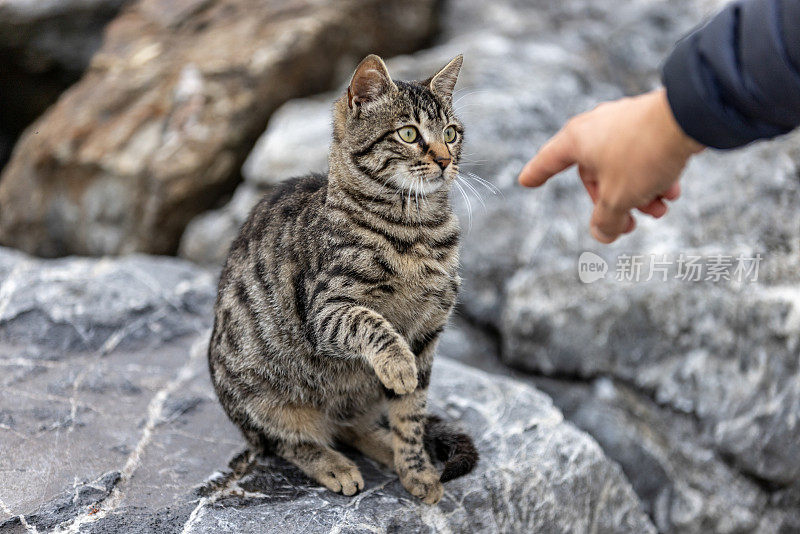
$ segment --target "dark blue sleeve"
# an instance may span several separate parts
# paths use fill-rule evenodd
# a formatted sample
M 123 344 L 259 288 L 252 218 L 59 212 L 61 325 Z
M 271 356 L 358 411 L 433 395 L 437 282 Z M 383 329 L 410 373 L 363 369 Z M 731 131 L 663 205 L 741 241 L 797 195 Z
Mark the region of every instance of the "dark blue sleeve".
M 683 130 L 691 137 L 705 145 L 717 148 L 734 148 L 758 139 L 773 137 L 787 132 L 800 125 L 800 0 L 740 0 L 732 3 L 711 20 L 678 43 L 663 67 L 663 79 L 671 109 Z

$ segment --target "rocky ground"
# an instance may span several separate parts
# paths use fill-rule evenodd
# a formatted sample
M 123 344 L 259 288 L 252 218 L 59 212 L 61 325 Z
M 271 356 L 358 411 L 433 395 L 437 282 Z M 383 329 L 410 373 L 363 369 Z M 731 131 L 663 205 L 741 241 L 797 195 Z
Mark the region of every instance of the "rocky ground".
M 574 532 L 777 533 L 800 531 L 800 346 L 799 271 L 800 137 L 795 136 L 732 153 L 705 153 L 692 162 L 683 180 L 684 196 L 658 224 L 640 216 L 638 231 L 609 247 L 601 247 L 588 235 L 589 202 L 572 171 L 534 192 L 516 187 L 516 174 L 534 150 L 569 118 L 603 100 L 644 91 L 659 84 L 657 68 L 673 42 L 721 2 L 684 0 L 634 0 L 623 5 L 605 0 L 453 1 L 436 6 L 440 30 L 432 47 L 386 61 L 395 77 L 424 78 L 458 53 L 466 55 L 455 103 L 467 127 L 464 170 L 479 175 L 501 190 L 496 195 L 469 177 L 454 197 L 463 226 L 462 263 L 464 290 L 455 322 L 444 336 L 431 399 L 435 410 L 459 421 L 475 436 L 484 458 L 475 474 L 448 484 L 443 504 L 433 510 L 414 504 L 391 475 L 361 460 L 370 489 L 353 501 L 322 492 L 286 464 L 241 454 L 244 446 L 213 398 L 202 360 L 215 274 L 239 225 L 262 193 L 287 176 L 325 169 L 333 92 L 290 101 L 273 113 L 259 141 L 238 145 L 240 157 L 228 167 L 228 185 L 243 177 L 229 201 L 192 219 L 180 239 L 179 252 L 187 261 L 142 256 L 97 260 L 37 260 L 8 249 L 0 249 L 0 352 L 5 394 L 0 403 L 0 470 L 10 474 L 0 490 L 0 532 L 34 531 L 106 532 L 259 531 L 266 523 L 288 531 L 391 532 L 408 528 L 434 532 Z M 50 234 L 44 241 L 23 234 L 14 242 L 39 253 L 139 251 L 139 227 L 102 214 L 79 223 L 86 239 L 74 248 L 59 237 L 68 209 L 17 210 L 15 216 Z M 0 182 L 0 194 L 27 185 L 25 177 L 63 176 L 24 151 L 35 143 L 31 131 Z M 709 265 L 716 256 L 751 258 L 761 255 L 757 279 L 714 280 Z M 609 265 L 605 277 L 585 285 L 578 277 L 578 258 L 589 250 Z M 683 280 L 677 270 L 680 256 L 698 256 L 705 266 L 698 281 Z M 88 191 L 106 187 L 112 201 L 120 174 L 105 167 Z M 624 256 L 643 259 L 641 280 L 625 280 Z M 650 260 L 669 263 L 664 281 L 660 272 L 648 280 Z M 137 147 L 129 138 L 108 153 L 115 158 Z M 344 83 L 346 68 L 328 75 L 328 85 Z M 151 168 L 133 181 L 139 186 L 158 175 Z M 171 229 L 171 250 L 189 217 Z M 39 243 L 59 244 L 53 249 L 37 249 Z M 225 128 L 242 118 L 234 113 Z M 189 8 L 181 16 L 201 16 Z
M 425 506 L 406 493 L 394 474 L 360 457 L 368 488 L 353 499 L 333 494 L 309 481 L 296 468 L 273 458 L 254 458 L 245 453 L 244 442 L 217 402 L 207 374 L 205 352 L 215 291 L 215 276 L 185 261 L 138 256 L 112 260 L 71 259 L 44 261 L 0 248 L 0 366 L 4 368 L 0 406 L 0 472 L 4 472 L 0 496 L 0 532 L 123 532 L 312 532 L 655 532 L 628 481 L 593 439 L 566 422 L 547 396 L 519 381 L 495 376 L 443 357 L 437 363 L 432 382 L 431 410 L 462 425 L 474 438 L 482 458 L 474 473 L 447 484 L 444 500 L 436 507 Z M 445 341 L 444 353 L 462 352 L 456 329 Z

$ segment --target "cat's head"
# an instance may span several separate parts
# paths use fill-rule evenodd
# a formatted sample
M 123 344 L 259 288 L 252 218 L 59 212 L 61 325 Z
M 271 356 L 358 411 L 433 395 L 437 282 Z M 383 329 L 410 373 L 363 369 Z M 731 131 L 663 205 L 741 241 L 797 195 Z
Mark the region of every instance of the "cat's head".
M 334 112 L 334 149 L 345 166 L 382 187 L 427 194 L 449 186 L 456 179 L 463 135 L 463 126 L 453 112 L 452 96 L 463 59 L 460 54 L 427 80 L 419 82 L 393 81 L 383 61 L 377 55 L 369 55 L 359 64 L 344 95 L 337 101 Z

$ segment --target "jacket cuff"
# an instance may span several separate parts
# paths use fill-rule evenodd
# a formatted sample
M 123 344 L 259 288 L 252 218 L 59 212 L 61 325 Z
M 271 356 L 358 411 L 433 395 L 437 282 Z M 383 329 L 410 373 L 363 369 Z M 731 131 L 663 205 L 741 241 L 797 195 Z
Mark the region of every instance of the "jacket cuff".
M 708 94 L 708 88 L 717 85 L 707 79 L 704 84 L 703 76 L 710 76 L 701 65 L 701 56 L 697 48 L 697 34 L 691 34 L 678 43 L 664 65 L 662 72 L 662 80 L 665 87 L 669 104 L 675 118 L 682 129 L 687 135 L 703 145 L 720 149 L 734 148 L 746 144 L 758 138 L 741 135 L 741 126 L 731 124 L 731 120 L 726 120 L 725 113 L 719 102 L 719 95 Z

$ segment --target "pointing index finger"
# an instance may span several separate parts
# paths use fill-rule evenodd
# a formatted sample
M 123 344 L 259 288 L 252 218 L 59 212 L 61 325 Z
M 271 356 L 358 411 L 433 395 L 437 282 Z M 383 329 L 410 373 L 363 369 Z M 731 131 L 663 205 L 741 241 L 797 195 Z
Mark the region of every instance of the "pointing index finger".
M 576 163 L 573 144 L 568 134 L 562 129 L 544 145 L 534 157 L 525 165 L 518 178 L 521 185 L 529 187 L 537 187 L 542 185 L 551 177 Z

